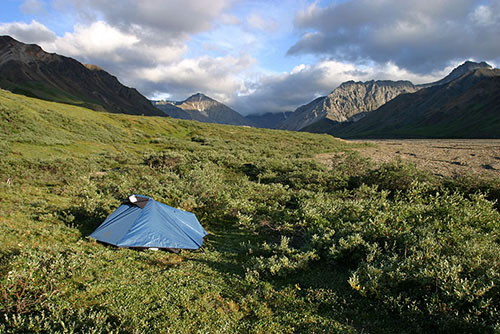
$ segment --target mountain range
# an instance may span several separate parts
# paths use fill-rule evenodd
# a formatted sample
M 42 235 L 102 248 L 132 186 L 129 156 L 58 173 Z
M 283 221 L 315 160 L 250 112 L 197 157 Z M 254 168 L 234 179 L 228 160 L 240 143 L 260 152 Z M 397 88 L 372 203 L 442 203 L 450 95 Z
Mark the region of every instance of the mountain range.
M 355 122 L 360 120 L 368 114 L 400 95 L 410 93 L 414 93 L 421 89 L 445 84 L 457 79 L 465 74 L 480 68 L 491 69 L 491 66 L 484 62 L 478 63 L 467 61 L 453 70 L 451 73 L 441 80 L 431 83 L 419 85 L 415 85 L 409 81 L 375 81 L 359 82 L 349 81 L 342 84 L 328 95 L 323 97 L 320 97 L 311 102 L 296 109 L 289 119 L 281 124 L 280 129 L 300 131 L 319 131 L 326 128 L 326 124 L 333 122 Z
M 113 76 L 95 65 L 85 65 L 71 58 L 43 51 L 40 47 L 34 44 L 24 44 L 8 36 L 0 36 L 0 88 L 37 98 L 78 105 L 102 111 L 152 116 L 163 116 L 223 124 L 262 127 L 288 130 L 327 133 L 345 138 L 442 137 L 485 138 L 500 138 L 500 71 L 483 62 L 478 63 L 467 61 L 453 70 L 450 74 L 438 81 L 426 84 L 415 85 L 409 81 L 389 81 L 345 82 L 328 94 L 299 107 L 293 112 L 267 113 L 245 117 L 229 107 L 201 93 L 197 93 L 182 101 L 150 101 L 135 89 L 124 86 Z
M 415 93 L 401 95 L 372 112 L 358 122 L 337 122 L 329 120 L 323 120 L 303 129 L 310 132 L 327 133 L 344 138 L 500 138 L 500 69 L 481 67 L 465 73 L 461 76 L 447 83 L 424 88 Z
M 243 116 L 236 111 L 222 103 L 211 98 L 201 93 L 196 93 L 185 100 L 179 101 L 155 100 L 151 101 L 155 107 L 161 110 L 168 116 L 175 118 L 200 121 L 201 122 L 233 125 L 252 126 L 262 128 L 277 129 L 294 112 L 282 112 L 272 113 L 254 114 Z

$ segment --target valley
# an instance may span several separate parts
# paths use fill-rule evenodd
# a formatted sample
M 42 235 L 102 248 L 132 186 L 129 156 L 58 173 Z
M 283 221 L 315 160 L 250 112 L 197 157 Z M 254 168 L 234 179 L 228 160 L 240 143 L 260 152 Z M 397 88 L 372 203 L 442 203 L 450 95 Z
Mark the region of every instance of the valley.
M 0 269 L 0 333 L 327 333 L 340 334 L 495 333 L 500 327 L 500 112 L 499 105 L 500 71 L 485 63 L 465 62 L 439 81 L 418 85 L 405 80 L 346 81 L 329 93 L 290 111 L 267 113 L 261 107 L 248 117 L 200 92 L 181 101 L 149 100 L 135 89 L 125 86 L 105 70 L 2 36 L 0 40 Z M 89 236 L 131 194 L 147 196 L 163 204 L 193 213 L 207 232 L 200 249 L 181 250 L 141 243 L 139 249 L 112 247 Z M 170 218 L 158 216 L 157 226 L 170 227 Z M 158 233 L 148 229 L 148 238 L 153 243 Z
M 21 96 L 0 90 L 0 265 L 0 333 L 53 332 L 136 333 L 169 331 L 173 333 L 352 333 L 483 333 L 492 331 L 500 322 L 496 308 L 499 282 L 500 178 L 459 178 L 436 175 L 410 162 L 392 162 L 394 155 L 422 157 L 429 145 L 452 163 L 474 152 L 481 159 L 497 156 L 498 142 L 457 141 L 421 142 L 390 141 L 383 143 L 350 142 L 327 135 L 212 124 L 162 117 L 147 117 L 103 112 Z M 98 243 L 88 235 L 131 193 L 151 195 L 157 201 L 194 213 L 209 234 L 203 242 L 204 251 L 184 251 L 179 254 L 115 248 Z M 318 157 L 328 158 L 329 167 L 318 161 Z

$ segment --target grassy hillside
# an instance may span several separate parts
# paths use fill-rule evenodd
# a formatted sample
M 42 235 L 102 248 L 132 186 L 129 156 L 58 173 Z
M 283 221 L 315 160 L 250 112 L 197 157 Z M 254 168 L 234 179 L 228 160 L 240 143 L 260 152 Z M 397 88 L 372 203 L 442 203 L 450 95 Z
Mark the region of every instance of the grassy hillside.
M 420 333 L 424 332 L 487 333 L 500 330 L 499 302 L 500 272 L 500 215 L 493 201 L 500 193 L 500 181 L 438 179 L 401 163 L 376 168 L 350 151 L 353 145 L 324 135 L 224 126 L 171 119 L 100 113 L 81 108 L 33 99 L 0 91 L 0 302 L 0 333 L 48 332 L 123 333 Z M 148 195 L 167 204 L 194 212 L 210 234 L 205 239 L 205 250 L 178 254 L 120 249 L 104 246 L 86 237 L 131 193 Z M 330 170 L 315 160 L 316 153 L 337 152 Z

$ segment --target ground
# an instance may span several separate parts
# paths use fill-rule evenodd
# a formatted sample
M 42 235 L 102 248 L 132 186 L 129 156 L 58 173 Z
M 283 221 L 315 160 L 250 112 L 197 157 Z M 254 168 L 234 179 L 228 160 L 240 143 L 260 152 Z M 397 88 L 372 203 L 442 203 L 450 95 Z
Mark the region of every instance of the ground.
M 500 140 L 475 140 L 453 139 L 434 139 L 430 140 L 377 140 L 361 141 L 371 143 L 375 145 L 360 147 L 356 149 L 363 157 L 369 158 L 376 163 L 381 163 L 393 161 L 399 159 L 415 163 L 418 167 L 426 170 L 436 175 L 444 176 L 465 175 L 472 175 L 497 178 L 495 177 L 500 177 Z M 330 160 L 331 154 L 326 153 L 317 155 L 319 160 L 327 164 Z

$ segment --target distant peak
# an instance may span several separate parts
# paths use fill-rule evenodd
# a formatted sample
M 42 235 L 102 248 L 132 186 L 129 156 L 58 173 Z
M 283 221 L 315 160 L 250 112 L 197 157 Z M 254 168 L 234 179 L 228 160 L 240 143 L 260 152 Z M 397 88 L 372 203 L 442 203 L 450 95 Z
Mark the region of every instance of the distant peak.
M 474 70 L 480 68 L 485 68 L 490 69 L 493 67 L 492 66 L 484 61 L 483 61 L 479 63 L 467 60 L 462 64 L 455 68 L 452 72 L 458 70 L 466 72 Z
M 213 99 L 209 97 L 202 93 L 197 93 L 184 100 L 187 101 L 191 102 L 194 101 L 214 101 Z
M 494 69 L 491 65 L 483 61 L 478 63 L 468 60 L 463 63 L 452 70 L 447 76 L 442 79 L 438 81 L 426 84 L 419 85 L 419 87 L 428 87 L 432 86 L 445 84 L 449 83 L 454 80 L 459 78 L 464 75 L 479 69 L 487 70 Z
M 447 78 L 451 79 L 455 79 L 461 76 L 466 73 L 473 71 L 477 69 L 492 69 L 492 66 L 487 63 L 483 61 L 479 63 L 471 61 L 468 60 L 454 69 L 452 71 L 448 76 Z

